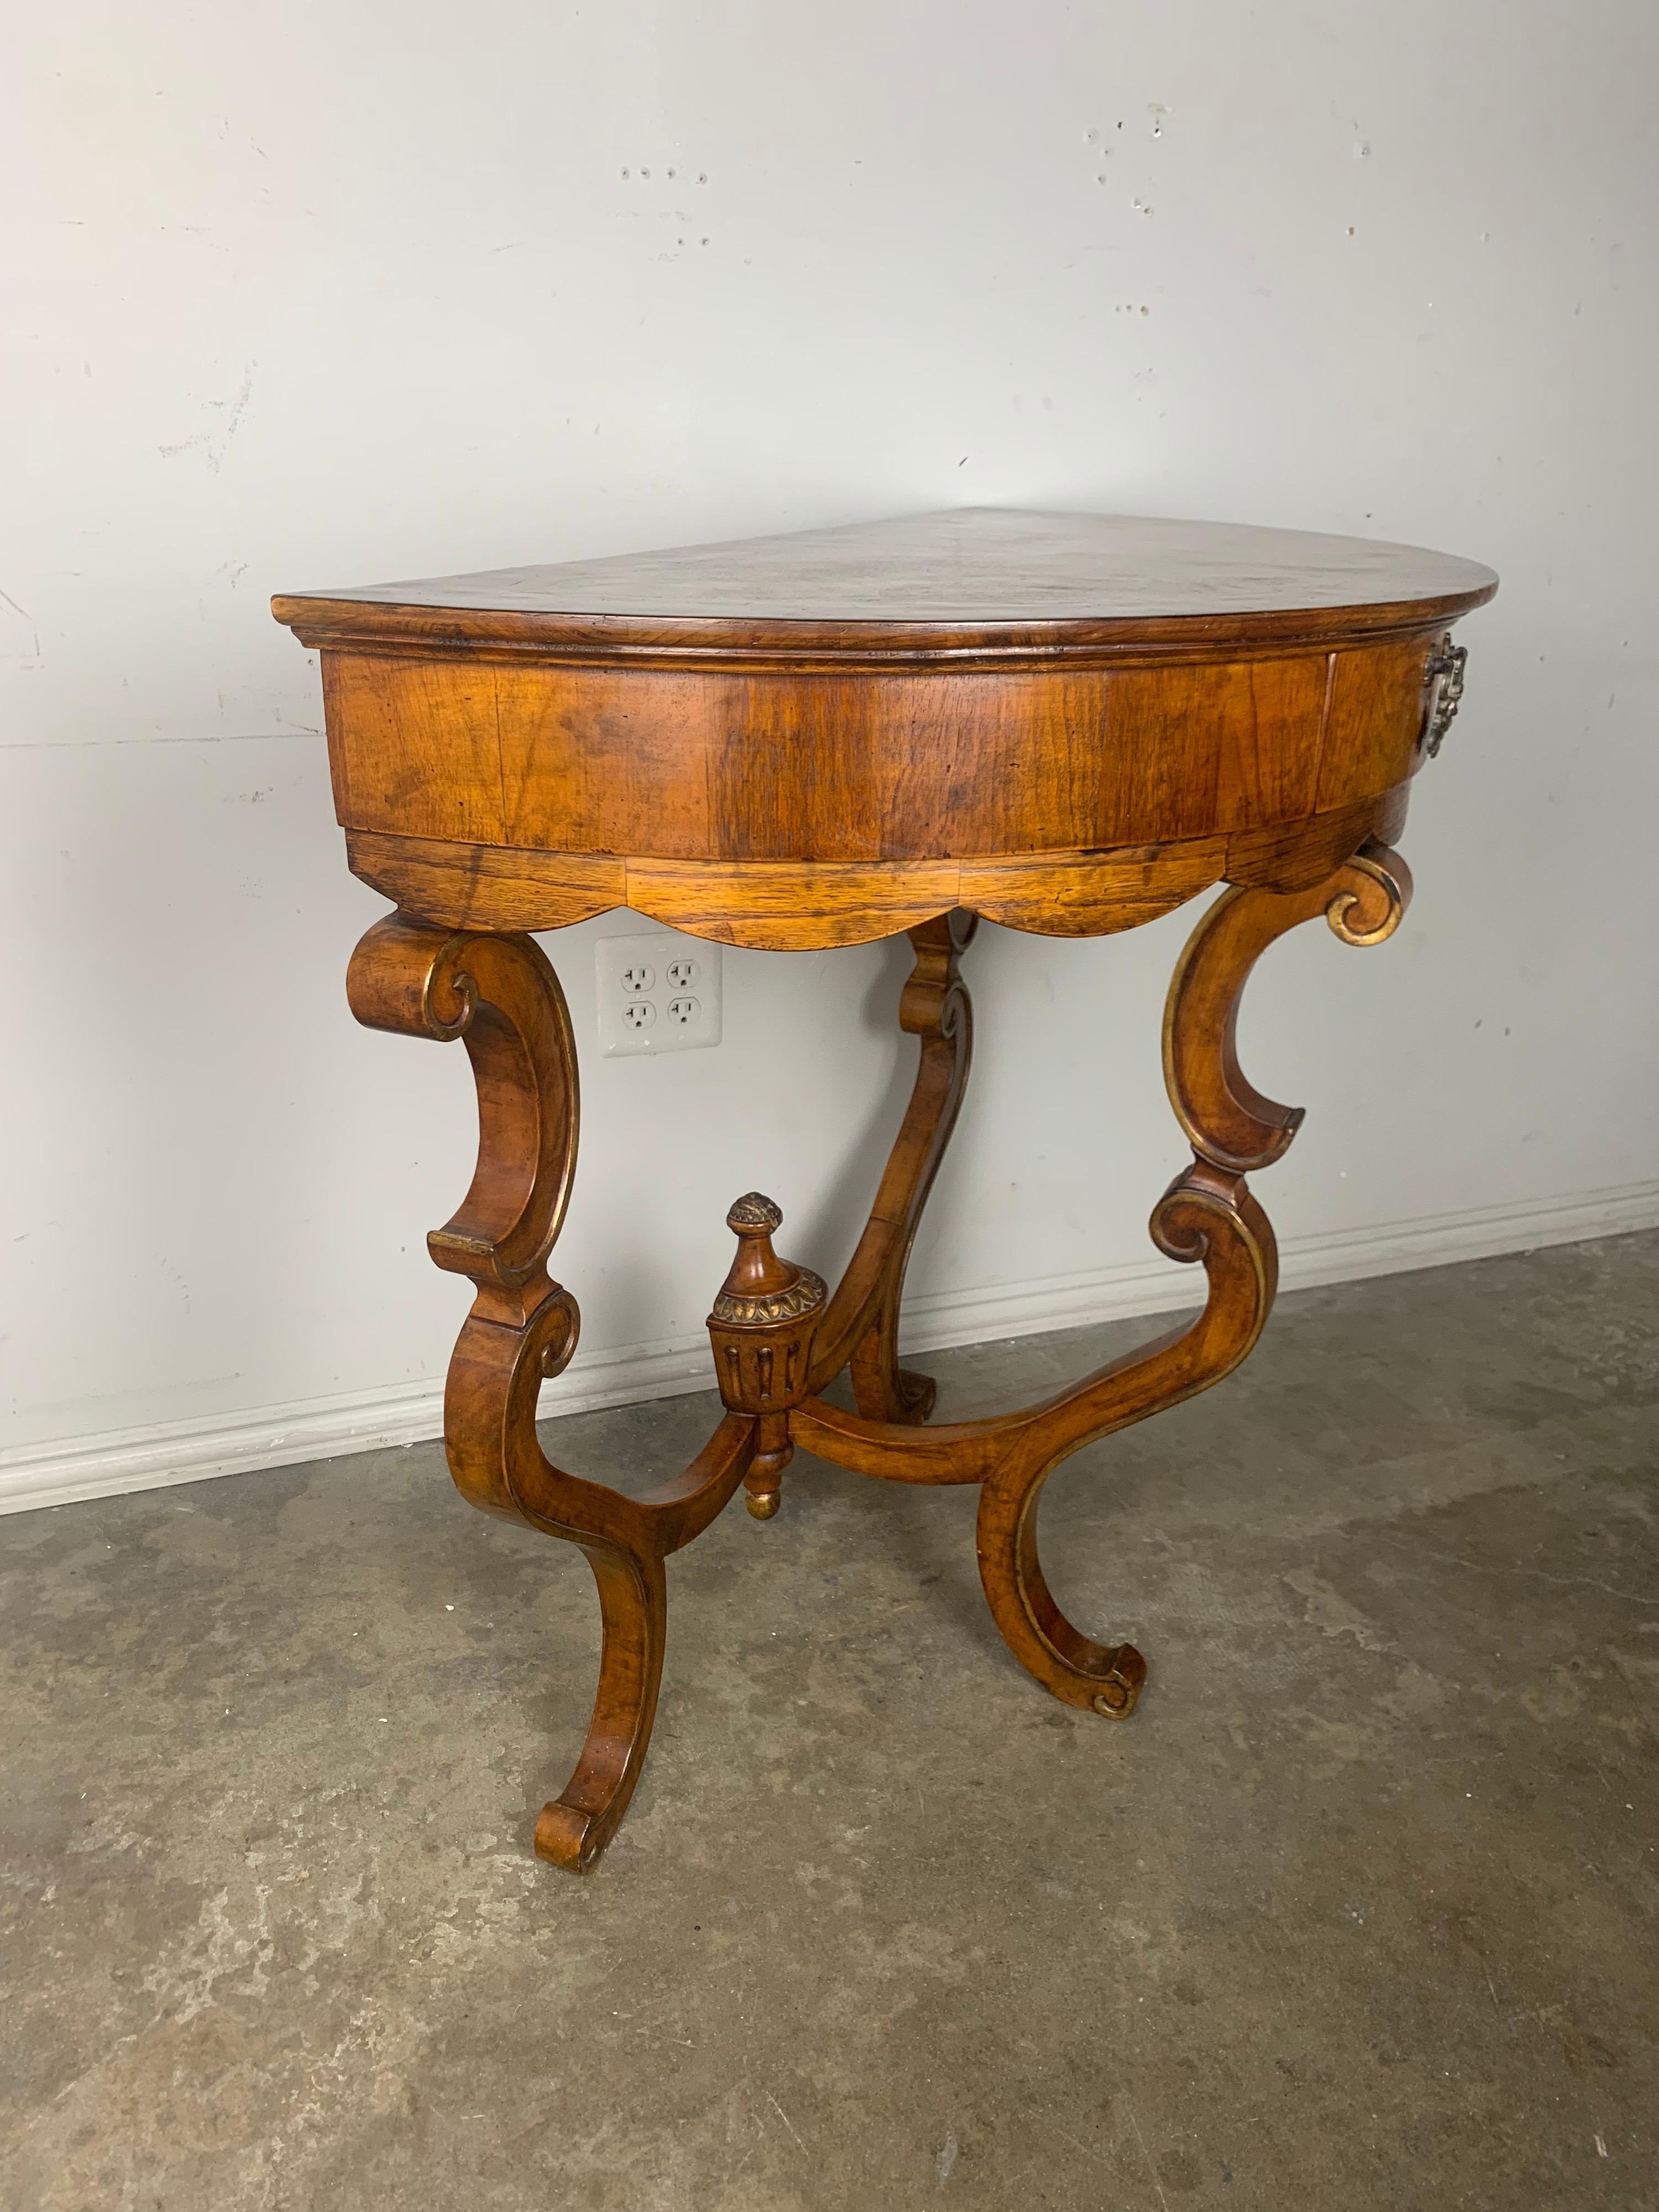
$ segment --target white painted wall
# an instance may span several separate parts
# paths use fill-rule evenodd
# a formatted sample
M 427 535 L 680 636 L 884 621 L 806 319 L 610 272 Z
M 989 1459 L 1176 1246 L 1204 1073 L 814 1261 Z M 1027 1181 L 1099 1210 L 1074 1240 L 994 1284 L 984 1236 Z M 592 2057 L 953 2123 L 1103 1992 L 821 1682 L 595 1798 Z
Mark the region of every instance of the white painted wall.
M 8 42 L 6 463 L 0 616 L 9 1046 L 2 1054 L 5 1492 L 15 1504 L 423 1430 L 465 1297 L 422 1255 L 467 1178 L 472 1109 L 462 1054 L 357 1030 L 343 1005 L 347 953 L 381 902 L 347 877 L 328 798 L 315 666 L 265 611 L 269 592 L 616 550 L 979 501 L 1196 514 L 1415 539 L 1496 564 L 1504 594 L 1466 628 L 1469 699 L 1407 834 L 1420 896 L 1401 940 L 1362 957 L 1311 929 L 1279 950 L 1254 989 L 1246 1042 L 1256 1079 L 1312 1109 L 1292 1158 L 1261 1185 L 1303 1279 L 1659 1218 L 1650 1147 L 1655 1082 L 1653 404 L 1658 18 L 1647 0 L 1267 0 L 1103 1 L 837 0 L 837 5 L 366 0 L 252 9 L 63 3 L 14 15 Z M 728 954 L 724 1046 L 658 1063 L 589 1061 L 585 1170 L 559 1262 L 587 1316 L 579 1390 L 637 1389 L 702 1368 L 701 1321 L 726 1259 L 725 1203 L 758 1182 L 790 1212 L 785 1249 L 829 1264 L 845 1247 L 908 1082 L 890 1015 L 902 961 L 881 947 L 810 957 Z M 1144 1240 L 1145 1213 L 1182 1156 L 1157 1081 L 1157 1012 L 1185 915 L 1127 939 L 1074 945 L 985 931 L 972 961 L 983 1040 L 975 1091 L 914 1270 L 921 1336 L 974 1335 L 1187 1294 Z M 619 916 L 551 941 L 582 1033 L 592 1024 L 588 939 Z

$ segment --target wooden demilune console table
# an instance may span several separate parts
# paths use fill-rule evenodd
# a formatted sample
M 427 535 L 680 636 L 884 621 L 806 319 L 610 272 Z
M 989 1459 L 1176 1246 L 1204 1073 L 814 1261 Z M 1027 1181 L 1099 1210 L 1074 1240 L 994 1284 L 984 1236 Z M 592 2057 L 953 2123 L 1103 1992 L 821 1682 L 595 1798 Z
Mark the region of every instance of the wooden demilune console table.
M 351 960 L 349 1003 L 368 1025 L 465 1044 L 477 1081 L 481 1133 L 477 1171 L 456 1217 L 428 1238 L 433 1260 L 477 1286 L 447 1375 L 445 1440 L 455 1483 L 472 1503 L 577 1543 L 592 1565 L 604 1620 L 599 1686 L 587 1741 L 569 1783 L 538 1818 L 536 1852 L 571 1869 L 591 1866 L 624 1814 L 649 1742 L 665 1642 L 665 1558 L 694 1539 L 744 1486 L 751 1513 L 769 1517 L 794 1446 L 876 1478 L 980 1486 L 977 1556 L 990 1610 L 1016 1659 L 1055 1698 L 1113 1719 L 1132 1711 L 1146 1673 L 1138 1650 L 1091 1642 L 1060 1613 L 1037 1561 L 1037 1504 L 1047 1474 L 1073 1450 L 1215 1383 L 1251 1350 L 1275 1293 L 1275 1240 L 1244 1178 L 1285 1152 L 1301 1118 L 1249 1084 L 1234 1050 L 1237 1000 L 1257 957 L 1289 928 L 1320 915 L 1352 945 L 1389 937 L 1409 898 L 1410 877 L 1393 850 L 1413 774 L 1438 747 L 1461 692 L 1463 655 L 1447 627 L 1496 591 L 1489 569 L 1410 547 L 1265 530 L 1089 515 L 968 510 L 768 539 L 276 599 L 275 614 L 321 654 L 333 788 L 352 870 L 395 902 Z M 773 1251 L 779 1208 L 750 1193 L 726 1217 L 738 1246 L 708 1322 L 725 1418 L 682 1478 L 637 1499 L 553 1466 L 535 1430 L 539 1384 L 569 1362 L 578 1338 L 577 1304 L 546 1272 L 573 1182 L 578 1127 L 576 1050 L 559 981 L 532 935 L 624 906 L 701 937 L 776 950 L 842 946 L 907 931 L 916 955 L 898 1021 L 921 1044 L 915 1091 L 855 1255 L 836 1289 Z M 972 1029 L 958 963 L 981 916 L 1038 934 L 1104 935 L 1146 921 L 1223 883 L 1177 963 L 1164 1016 L 1164 1079 L 1194 1158 L 1153 1208 L 1150 1233 L 1171 1259 L 1203 1263 L 1208 1302 L 1193 1323 L 1019 1412 L 929 1427 L 933 1383 L 899 1366 L 896 1340 L 905 1261 L 968 1077 Z M 856 1413 L 822 1395 L 849 1367 Z

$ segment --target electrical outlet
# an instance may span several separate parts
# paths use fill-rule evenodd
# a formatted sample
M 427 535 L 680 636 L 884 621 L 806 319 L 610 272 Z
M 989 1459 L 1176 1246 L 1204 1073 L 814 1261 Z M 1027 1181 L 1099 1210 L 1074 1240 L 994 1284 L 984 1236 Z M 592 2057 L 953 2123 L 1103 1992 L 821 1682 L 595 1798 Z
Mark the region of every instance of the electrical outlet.
M 721 948 L 668 931 L 596 939 L 595 947 L 599 1043 L 605 1056 L 635 1055 L 719 1045 L 722 1034 Z

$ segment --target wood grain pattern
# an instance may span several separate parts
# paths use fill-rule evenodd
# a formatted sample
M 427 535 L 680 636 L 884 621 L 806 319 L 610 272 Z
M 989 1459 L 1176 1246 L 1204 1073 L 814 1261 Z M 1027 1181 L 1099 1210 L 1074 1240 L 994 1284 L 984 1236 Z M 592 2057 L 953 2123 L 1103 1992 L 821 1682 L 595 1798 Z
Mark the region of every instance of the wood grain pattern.
M 1329 709 L 1323 735 L 1316 805 L 1319 811 L 1340 804 L 1358 789 L 1383 789 L 1399 782 L 1423 764 L 1421 747 L 1428 697 L 1427 665 L 1415 640 L 1334 653 Z
M 324 696 L 336 795 L 342 825 L 384 822 L 407 834 L 485 844 L 505 844 L 500 744 L 495 727 L 494 672 L 452 664 L 385 663 L 347 655 L 323 657 Z
M 1081 514 L 968 508 L 775 537 L 287 597 L 276 605 L 309 643 L 331 646 L 343 635 L 395 640 L 423 653 L 439 644 L 599 655 L 724 653 L 1033 654 L 1065 646 L 1109 649 L 1131 643 L 1191 647 L 1218 658 L 1237 637 L 1298 639 L 1317 635 L 1328 621 L 1368 635 L 1462 614 L 1492 596 L 1498 580 L 1487 568 L 1424 549 L 1346 538 L 1213 523 Z
M 327 708 L 345 828 L 531 850 L 657 860 L 882 864 L 904 860 L 980 860 L 1057 850 L 1105 851 L 1303 820 L 1393 787 L 1417 770 L 1429 701 L 1428 664 L 1444 632 L 1432 625 L 1410 641 L 1351 653 L 1091 671 L 1044 667 L 998 674 L 765 675 L 538 665 L 493 671 L 459 662 L 331 654 Z
M 275 601 L 277 614 L 320 648 L 338 818 L 354 837 L 400 837 L 589 862 L 561 878 L 547 927 L 601 908 L 583 902 L 624 864 L 652 894 L 689 905 L 684 926 L 744 944 L 808 941 L 741 933 L 743 901 L 708 877 L 703 903 L 659 863 L 860 866 L 1131 852 L 1329 817 L 1402 784 L 1421 766 L 1433 659 L 1451 622 L 1496 588 L 1488 570 L 1413 549 L 1220 526 L 972 511 L 778 539 Z M 922 910 L 884 873 L 860 925 L 836 896 L 834 944 L 913 925 Z M 1064 927 L 1092 928 L 1091 898 L 1074 884 L 1055 908 Z M 493 857 L 476 864 L 489 886 L 530 881 Z M 468 918 L 523 926 L 480 894 Z M 969 890 L 940 889 L 933 912 L 980 895 L 977 874 Z M 1013 925 L 1046 926 L 1030 901 Z
M 1236 1021 L 1243 988 L 1260 954 L 1287 930 L 1323 911 L 1334 932 L 1352 945 L 1378 942 L 1394 931 L 1409 902 L 1413 883 L 1403 861 L 1381 846 L 1358 853 L 1325 882 L 1297 893 L 1235 886 L 1216 903 L 1182 955 L 1167 1002 L 1164 1036 L 1164 1081 L 1177 1117 L 1198 1155 L 1218 1168 L 1239 1173 L 1265 1167 L 1281 1157 L 1303 1120 L 1302 1109 L 1280 1106 L 1254 1090 L 1242 1073 L 1237 1054 Z
M 672 863 L 634 857 L 628 864 L 629 904 L 638 911 L 691 933 L 734 944 L 771 948 L 832 947 L 895 934 L 956 903 L 960 870 L 951 862 L 874 865 L 823 863 Z
M 915 1423 L 927 1418 L 935 1399 L 935 1385 L 927 1376 L 902 1369 L 897 1355 L 897 1329 L 904 1275 L 922 1211 L 959 1111 L 972 1062 L 972 1004 L 961 975 L 960 962 L 976 929 L 976 917 L 958 908 L 909 931 L 916 961 L 899 1004 L 900 1028 L 921 1040 L 916 1080 L 868 1221 L 825 1315 L 807 1388 L 816 1393 L 849 1361 L 855 1401 L 861 1413 L 891 1421 Z
M 1393 849 L 1447 669 L 1446 627 L 1496 588 L 1488 570 L 1414 549 L 1211 525 L 970 512 L 772 540 L 279 600 L 276 612 L 322 651 L 333 790 L 353 869 L 397 902 L 353 957 L 348 993 L 360 1020 L 399 1034 L 464 1042 L 478 1092 L 478 1163 L 458 1214 L 428 1239 L 434 1261 L 475 1285 L 446 1387 L 446 1444 L 453 1480 L 471 1502 L 578 1544 L 595 1573 L 604 1635 L 593 1717 L 573 1775 L 537 1821 L 536 1851 L 574 1870 L 591 1867 L 627 1809 L 650 1739 L 665 1658 L 667 1555 L 696 1536 L 742 1486 L 757 1518 L 772 1517 L 795 1445 L 881 1480 L 980 1486 L 975 1549 L 987 1601 L 1010 1651 L 1057 1698 L 1115 1719 L 1133 1710 L 1146 1674 L 1138 1650 L 1085 1638 L 1059 1609 L 1037 1554 L 1037 1508 L 1048 1473 L 1072 1451 L 1212 1385 L 1247 1356 L 1270 1311 L 1278 1275 L 1273 1235 L 1244 1177 L 1283 1154 L 1302 1116 L 1253 1088 L 1237 1062 L 1237 1007 L 1255 960 L 1285 932 L 1322 914 L 1348 944 L 1379 943 L 1404 913 L 1411 879 Z M 908 930 L 915 957 L 898 1017 L 919 1046 L 915 1088 L 862 1236 L 836 1290 L 772 1248 L 780 1208 L 751 1192 L 727 1216 L 739 1248 L 708 1320 L 725 1417 L 680 1478 L 629 1497 L 551 1463 L 536 1434 L 538 1391 L 575 1350 L 579 1310 L 547 1270 L 574 1175 L 579 1109 L 575 1048 L 557 977 L 530 935 L 625 906 L 700 936 L 776 949 L 836 947 Z M 1153 1241 L 1207 1278 L 1199 1317 L 1030 1407 L 932 1426 L 933 1383 L 898 1363 L 899 1302 L 915 1229 L 965 1092 L 974 1030 L 961 965 L 979 916 L 1048 935 L 1104 934 L 1148 921 L 1224 882 L 1176 967 L 1164 1027 L 1165 1084 L 1194 1158 L 1153 1209 Z M 823 1395 L 850 1365 L 856 1412 Z
M 346 848 L 352 870 L 406 910 L 453 927 L 515 931 L 554 929 L 624 906 L 688 933 L 764 950 L 828 949 L 886 937 L 960 907 L 1019 931 L 1066 937 L 1109 934 L 1157 918 L 1222 879 L 1288 890 L 1316 884 L 1370 836 L 1387 842 L 1403 827 L 1409 788 L 1405 785 L 1300 822 L 1108 851 L 1047 852 L 958 863 L 948 860 L 872 863 L 661 861 L 644 856 L 553 854 L 349 830 Z
M 353 872 L 404 910 L 451 927 L 515 932 L 556 929 L 629 903 L 627 860 L 612 855 L 549 854 L 431 838 L 348 830 L 347 857 Z

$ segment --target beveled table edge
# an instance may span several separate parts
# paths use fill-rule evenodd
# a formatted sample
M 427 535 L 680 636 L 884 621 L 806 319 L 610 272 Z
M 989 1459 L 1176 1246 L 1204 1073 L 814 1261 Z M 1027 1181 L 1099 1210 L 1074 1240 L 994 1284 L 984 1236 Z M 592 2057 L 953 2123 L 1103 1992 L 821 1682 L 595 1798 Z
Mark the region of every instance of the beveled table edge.
M 1242 649 L 1273 654 L 1380 643 L 1450 624 L 1495 596 L 1498 580 L 1487 570 L 1488 581 L 1465 590 L 1414 599 L 1255 612 L 1068 619 L 1023 623 L 806 620 L 731 617 L 672 617 L 456 609 L 294 595 L 274 596 L 271 613 L 311 649 L 543 660 L 593 666 L 629 664 L 811 671 L 906 667 L 1006 668 L 1059 664 L 1073 666 L 1212 657 Z

